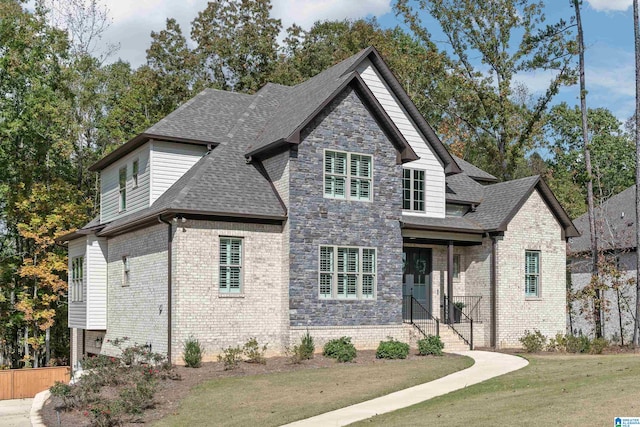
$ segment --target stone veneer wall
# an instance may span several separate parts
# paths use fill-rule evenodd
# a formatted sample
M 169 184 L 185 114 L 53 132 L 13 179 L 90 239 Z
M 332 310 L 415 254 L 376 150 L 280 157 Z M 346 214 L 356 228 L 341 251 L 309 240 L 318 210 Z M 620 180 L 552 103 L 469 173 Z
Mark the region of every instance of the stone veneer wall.
M 497 252 L 498 273 L 497 278 L 497 345 L 502 348 L 507 347 L 521 347 L 519 340 L 527 330 L 537 329 L 546 336 L 553 336 L 557 333 L 564 333 L 566 328 L 566 243 L 562 238 L 561 227 L 539 194 L 536 189 L 530 196 L 509 224 L 503 240 L 498 241 Z M 536 298 L 526 298 L 524 287 L 525 250 L 541 250 L 540 269 L 540 296 Z
M 281 225 L 275 225 L 189 220 L 185 223 L 178 223 L 173 244 L 175 266 L 173 292 L 173 359 L 180 363 L 183 344 L 191 335 L 199 340 L 205 350 L 205 360 L 213 360 L 225 347 L 242 345 L 255 336 L 260 344 L 268 344 L 269 354 L 281 353 L 289 343 L 288 320 L 288 290 L 283 268 L 283 234 Z M 241 294 L 225 294 L 219 292 L 219 242 L 221 236 L 243 238 L 243 285 Z
M 117 356 L 119 351 L 106 341 L 129 336 L 129 343 L 151 344 L 153 352 L 167 353 L 167 225 L 159 224 L 153 226 L 127 233 L 112 238 L 108 240 L 107 331 L 101 353 Z M 123 287 L 123 256 L 128 256 L 130 264 L 130 284 Z
M 331 103 L 325 109 L 303 132 L 296 157 L 289 160 L 290 179 L 289 188 L 290 263 L 289 310 L 291 327 L 358 327 L 368 325 L 402 325 L 402 240 L 399 222 L 401 215 L 401 165 L 396 164 L 397 151 L 353 90 L 348 88 Z M 377 247 L 377 297 L 372 300 L 319 300 L 318 269 L 319 245 L 333 245 Z M 325 148 L 373 155 L 373 202 L 337 200 L 323 197 L 323 164 Z

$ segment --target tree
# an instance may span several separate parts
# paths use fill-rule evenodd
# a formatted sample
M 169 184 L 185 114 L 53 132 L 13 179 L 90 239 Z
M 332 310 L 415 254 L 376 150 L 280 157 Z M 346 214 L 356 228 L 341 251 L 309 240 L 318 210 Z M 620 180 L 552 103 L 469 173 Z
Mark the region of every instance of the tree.
M 270 17 L 271 4 L 269 0 L 221 0 L 208 3 L 207 7 L 199 13 L 192 23 L 191 37 L 197 44 L 195 52 L 202 68 L 206 73 L 207 85 L 224 90 L 252 93 L 267 83 L 275 65 L 278 50 L 277 37 L 281 28 L 281 21 Z
M 439 106 L 449 123 L 450 143 L 459 145 L 458 152 L 462 151 L 464 156 L 501 178 L 513 178 L 517 164 L 535 144 L 547 107 L 561 85 L 573 82 L 575 77 L 572 61 L 573 47 L 568 24 L 564 20 L 544 26 L 543 3 L 526 0 L 499 0 L 488 2 L 479 2 L 472 0 L 421 0 L 415 5 L 407 0 L 399 0 L 395 7 L 396 12 L 402 16 L 412 32 L 427 49 L 437 45 L 420 16 L 425 12 L 438 23 L 446 38 L 441 44 L 446 60 L 448 102 Z M 534 99 L 517 93 L 516 79 L 518 74 L 532 71 L 551 74 L 549 86 L 544 94 Z

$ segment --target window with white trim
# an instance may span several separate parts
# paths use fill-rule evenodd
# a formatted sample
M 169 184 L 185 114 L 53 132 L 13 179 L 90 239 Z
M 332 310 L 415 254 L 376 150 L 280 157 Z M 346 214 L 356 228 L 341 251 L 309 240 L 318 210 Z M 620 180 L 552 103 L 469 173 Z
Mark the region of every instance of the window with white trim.
M 126 211 L 126 190 L 127 170 L 126 165 L 119 169 L 119 211 Z
M 525 253 L 525 297 L 539 297 L 540 277 L 540 251 L 533 251 L 527 250 Z
M 319 294 L 322 299 L 371 299 L 375 298 L 376 288 L 376 263 L 377 259 L 376 248 L 330 246 L 319 246 Z
M 242 264 L 243 260 L 242 247 L 243 240 L 239 238 L 224 237 L 220 239 L 219 291 L 221 293 L 241 293 L 242 287 Z
M 130 261 L 129 256 L 123 256 L 122 258 L 123 272 L 123 277 L 122 286 L 129 286 L 130 284 Z
M 403 171 L 403 210 L 425 212 L 425 170 L 409 169 L 405 168 Z
M 138 186 L 139 165 L 139 160 L 135 159 L 132 164 L 132 174 L 133 188 L 137 188 Z
M 84 301 L 83 289 L 84 275 L 84 257 L 82 256 L 72 258 L 71 265 L 71 272 L 70 276 L 71 288 L 71 302 L 80 302 Z
M 325 150 L 324 155 L 324 197 L 329 198 L 352 200 L 368 201 L 372 200 L 372 156 L 361 154 L 344 152 Z

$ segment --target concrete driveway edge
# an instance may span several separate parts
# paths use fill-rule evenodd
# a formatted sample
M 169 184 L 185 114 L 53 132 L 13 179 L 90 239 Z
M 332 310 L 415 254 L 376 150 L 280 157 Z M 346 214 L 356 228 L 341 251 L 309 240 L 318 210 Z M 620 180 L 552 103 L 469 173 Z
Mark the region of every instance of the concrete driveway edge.
M 41 412 L 46 402 L 49 399 L 50 395 L 49 389 L 35 394 L 30 413 L 30 418 L 32 427 L 46 427 L 43 421 Z

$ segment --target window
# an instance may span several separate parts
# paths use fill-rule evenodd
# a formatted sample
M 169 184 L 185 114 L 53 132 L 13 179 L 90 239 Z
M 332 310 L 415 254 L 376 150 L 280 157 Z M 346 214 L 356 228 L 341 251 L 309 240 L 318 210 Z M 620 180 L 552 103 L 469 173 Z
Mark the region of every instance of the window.
M 460 271 L 460 262 L 461 258 L 459 254 L 454 254 L 453 257 L 453 278 L 455 279 L 459 279 Z
M 403 169 L 403 209 L 406 210 L 423 212 L 425 209 L 425 204 L 424 200 L 425 196 L 425 171 L 423 170 Z
M 122 258 L 123 270 L 123 279 L 122 286 L 129 286 L 130 284 L 130 261 L 128 256 L 123 256 Z
M 132 172 L 133 188 L 137 188 L 138 186 L 139 163 L 139 162 L 138 158 L 137 159 L 133 161 L 132 168 Z
M 71 267 L 71 302 L 81 302 L 84 300 L 83 293 L 84 269 L 84 257 L 82 256 L 72 258 Z
M 344 299 L 371 299 L 375 297 L 376 279 L 376 249 L 370 248 L 326 246 L 320 246 L 319 263 L 319 289 L 320 297 L 327 299 L 333 298 Z
M 220 277 L 219 290 L 222 293 L 240 293 L 242 285 L 242 239 L 236 238 L 220 238 L 220 266 L 219 279 Z
M 525 251 L 525 297 L 539 297 L 540 258 L 540 251 Z
M 355 200 L 364 200 L 368 201 L 372 200 L 372 157 L 368 155 L 333 151 L 326 150 L 324 157 L 324 196 L 328 198 Z
M 126 166 L 119 169 L 119 211 L 126 211 L 126 182 L 127 170 Z

